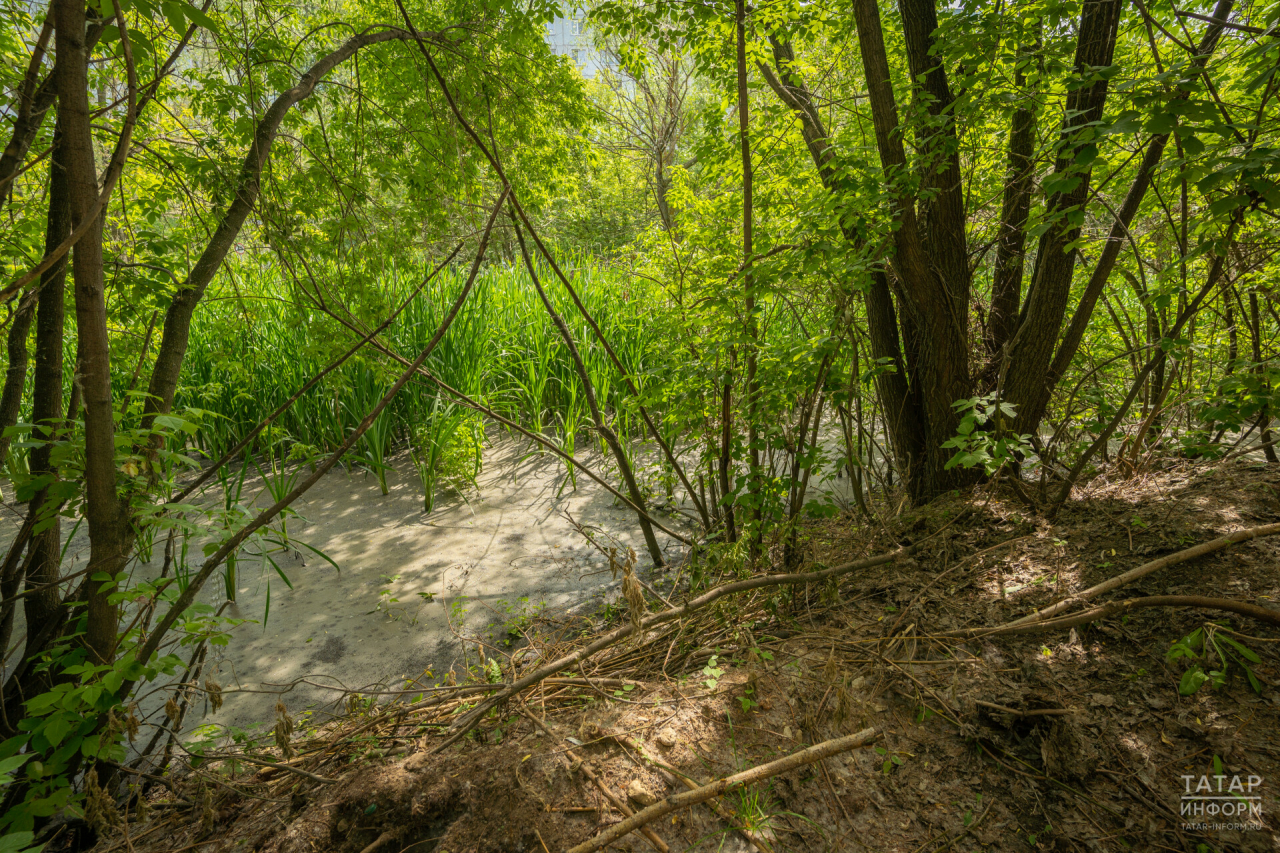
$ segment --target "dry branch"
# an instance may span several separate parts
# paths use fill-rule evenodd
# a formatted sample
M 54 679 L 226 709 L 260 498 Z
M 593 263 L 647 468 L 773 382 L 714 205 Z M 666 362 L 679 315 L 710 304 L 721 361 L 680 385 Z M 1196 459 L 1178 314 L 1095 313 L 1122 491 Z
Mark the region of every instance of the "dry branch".
M 566 747 L 564 751 L 580 762 L 580 769 L 586 777 L 596 785 L 609 802 L 625 816 L 629 818 L 634 816 L 634 812 L 607 787 L 587 764 L 581 760 L 571 748 Z M 663 853 L 669 853 L 669 846 L 648 827 L 640 827 L 639 830 L 655 849 Z M 520 708 L 521 713 L 530 720 L 550 737 L 556 738 L 555 733 L 526 708 Z
M 1034 613 L 1008 623 L 1008 627 L 1043 621 L 1067 610 L 1076 604 L 1122 587 L 1153 572 L 1222 550 L 1232 545 L 1264 537 L 1280 534 L 1280 523 L 1276 523 L 1238 531 L 1157 559 L 1103 582 Z
M 987 629 L 973 629 L 963 632 L 953 632 L 947 636 L 985 637 L 1007 634 L 1025 634 L 1072 628 L 1104 618 L 1111 618 L 1138 609 L 1150 607 L 1177 607 L 1218 610 L 1240 614 L 1268 624 L 1280 626 L 1280 613 L 1260 606 L 1228 599 L 1199 596 L 1166 595 L 1136 598 L 1111 603 L 1051 620 L 1031 622 L 1022 624 L 1014 623 Z
M 713 603 L 723 597 L 765 587 L 793 584 L 806 584 L 826 580 L 855 570 L 869 568 L 906 557 L 916 549 L 916 545 L 902 547 L 888 553 L 815 572 L 764 575 L 724 585 L 708 591 L 680 606 L 650 615 L 640 620 L 639 628 L 629 622 L 601 636 L 591 643 L 542 667 L 514 682 L 479 704 L 454 724 L 454 733 L 432 751 L 437 753 L 463 737 L 495 706 L 533 685 L 562 671 L 639 631 L 645 631 L 656 625 L 682 618 Z
M 588 853 L 600 849 L 634 830 L 675 810 L 700 803 L 744 786 L 758 782 L 811 763 L 869 744 L 877 735 L 876 728 L 869 728 L 855 734 L 823 742 L 781 759 L 749 769 L 693 790 L 673 795 L 642 810 L 634 816 L 615 825 L 591 839 L 570 849 L 567 853 Z

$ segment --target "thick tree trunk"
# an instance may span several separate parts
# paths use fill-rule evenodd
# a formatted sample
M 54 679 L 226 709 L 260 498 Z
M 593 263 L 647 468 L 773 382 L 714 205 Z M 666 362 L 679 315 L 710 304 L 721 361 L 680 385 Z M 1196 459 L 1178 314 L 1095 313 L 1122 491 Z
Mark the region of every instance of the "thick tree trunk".
M 954 140 L 938 139 L 955 133 L 949 122 L 925 143 L 932 150 L 928 180 L 934 199 L 917 218 L 914 200 L 901 192 L 902 171 L 907 168 L 878 11 L 874 0 L 857 0 L 855 8 L 880 160 L 895 192 L 895 212 L 901 223 L 893 238 L 892 285 L 886 272 L 873 272 L 864 296 L 873 356 L 891 363 L 893 369 L 879 373 L 877 383 L 897 467 L 911 499 L 918 503 L 977 478 L 972 472 L 944 470 L 948 457 L 940 445 L 953 435 L 958 421 L 951 403 L 972 393 L 968 368 L 967 308 L 970 280 L 964 249 L 963 199 L 959 194 L 958 166 L 951 154 Z M 810 94 L 792 68 L 793 53 L 789 44 L 773 42 L 776 69 L 760 65 L 767 83 L 800 120 L 804 139 L 825 186 L 836 196 L 845 191 L 834 168 L 830 141 Z M 913 8 L 912 43 L 927 84 L 924 95 L 932 110 L 945 111 L 952 101 L 943 72 L 927 54 L 931 31 L 921 32 L 935 16 L 931 8 Z M 860 248 L 862 236 L 847 230 L 846 239 Z
M 907 367 L 920 404 L 923 457 L 907 459 L 909 495 L 918 503 L 977 479 L 974 472 L 944 467 L 949 456 L 940 446 L 957 432 L 958 418 L 952 404 L 971 395 L 967 323 L 970 280 L 965 249 L 964 212 L 953 122 L 945 121 L 922 142 L 927 173 L 921 182 L 934 189 L 918 216 L 914 199 L 905 193 L 902 172 L 908 168 L 876 0 L 854 0 L 854 10 L 879 156 L 889 183 L 898 224 L 894 232 L 892 265 L 898 284 Z M 923 93 L 930 111 L 941 116 L 949 110 L 952 100 L 941 65 L 929 54 L 936 17 L 931 0 L 905 0 L 902 6 L 907 49 L 914 77 L 924 79 Z
M 90 540 L 90 555 L 87 570 L 90 579 L 86 585 L 87 622 L 84 642 L 92 657 L 105 663 L 113 653 L 118 629 L 118 606 L 108 600 L 115 589 L 114 580 L 100 578 L 101 573 L 113 578 L 125 565 L 130 544 L 129 521 L 116 492 L 114 414 L 111 388 L 109 343 L 104 292 L 102 241 L 102 217 L 100 213 L 74 248 L 73 264 L 80 378 L 84 406 L 86 511 Z M 71 225 L 74 231 L 96 207 L 98 191 L 88 100 L 85 8 L 79 0 L 57 0 L 55 4 L 59 120 L 63 133 Z

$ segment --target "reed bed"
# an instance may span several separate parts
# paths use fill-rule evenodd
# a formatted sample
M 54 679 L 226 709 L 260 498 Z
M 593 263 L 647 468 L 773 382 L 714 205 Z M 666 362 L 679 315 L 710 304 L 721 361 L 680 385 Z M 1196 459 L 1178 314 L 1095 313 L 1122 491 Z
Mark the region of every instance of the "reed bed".
M 303 384 L 352 343 L 353 337 L 274 267 L 241 266 L 196 316 L 175 405 L 207 411 L 196 441 L 202 453 L 216 459 L 242 439 Z M 558 439 L 569 452 L 583 446 L 581 428 L 588 416 L 583 389 L 566 350 L 522 268 L 492 266 L 483 270 L 454 324 L 424 366 L 443 381 L 512 419 Z M 485 431 L 479 417 L 423 382 L 408 385 L 345 461 L 384 475 L 392 451 L 407 446 L 426 487 L 425 508 L 431 510 L 435 484 L 441 480 L 475 480 Z M 394 379 L 387 363 L 371 351 L 359 354 L 326 377 L 257 438 L 248 451 L 280 465 L 309 458 L 337 447 Z M 665 366 L 659 333 L 646 310 L 651 295 L 620 274 L 586 262 L 568 266 L 576 289 L 629 372 L 639 379 Z M 544 279 L 557 308 L 570 324 L 600 402 L 624 440 L 640 437 L 641 423 L 625 400 L 622 379 L 562 288 L 552 287 L 553 277 L 547 270 Z M 465 283 L 465 268 L 443 269 L 382 336 L 389 346 L 410 358 L 424 348 Z M 430 269 L 391 270 L 360 286 L 365 304 L 351 308 L 362 321 L 375 326 L 409 295 Z

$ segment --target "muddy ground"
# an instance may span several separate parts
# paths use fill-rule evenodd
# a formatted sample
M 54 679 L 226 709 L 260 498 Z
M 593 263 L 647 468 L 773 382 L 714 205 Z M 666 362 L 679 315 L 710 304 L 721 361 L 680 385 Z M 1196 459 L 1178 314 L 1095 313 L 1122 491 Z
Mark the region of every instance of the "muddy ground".
M 1070 851 L 1258 851 L 1280 849 L 1275 813 L 1280 806 L 1280 670 L 1274 626 L 1209 611 L 1155 607 L 1067 631 L 960 641 L 937 636 L 955 629 L 998 625 L 1155 558 L 1239 529 L 1280 521 L 1280 470 L 1244 460 L 1215 467 L 1185 463 L 1137 478 L 1094 483 L 1049 523 L 1008 493 L 979 490 L 871 524 L 849 515 L 806 528 L 808 564 L 831 566 L 906 544 L 919 545 L 914 559 L 791 590 L 792 596 L 756 594 L 708 609 L 684 624 L 631 639 L 497 710 L 468 738 L 436 754 L 450 719 L 447 702 L 436 716 L 363 708 L 327 728 L 298 732 L 289 770 L 224 761 L 176 772 L 172 783 L 150 787 L 148 814 L 103 838 L 96 850 L 366 852 L 564 851 L 622 818 L 602 789 L 633 808 L 681 790 L 678 775 L 700 784 L 870 725 L 879 731 L 875 744 L 777 777 L 720 799 L 718 812 L 701 805 L 666 816 L 649 827 L 669 850 Z M 1253 541 L 1151 574 L 1107 599 L 1171 593 L 1226 597 L 1280 611 L 1280 537 Z M 1228 664 L 1224 685 L 1179 693 L 1189 659 L 1169 660 L 1170 645 L 1206 625 L 1249 651 Z M 493 657 L 504 681 L 582 642 L 605 618 L 626 619 L 622 607 L 591 622 L 543 620 L 533 626 L 532 644 L 513 658 Z M 1184 817 L 1183 809 L 1241 802 L 1241 817 Z M 633 833 L 610 849 L 654 850 L 653 843 Z M 279 751 L 258 743 L 249 756 L 281 762 Z M 668 580 L 685 590 L 691 573 L 676 568 Z M 1252 790 L 1230 792 L 1233 777 L 1252 784 Z M 1199 659 L 1206 672 L 1222 669 L 1222 660 Z M 460 712 L 473 694 L 459 692 L 452 705 Z

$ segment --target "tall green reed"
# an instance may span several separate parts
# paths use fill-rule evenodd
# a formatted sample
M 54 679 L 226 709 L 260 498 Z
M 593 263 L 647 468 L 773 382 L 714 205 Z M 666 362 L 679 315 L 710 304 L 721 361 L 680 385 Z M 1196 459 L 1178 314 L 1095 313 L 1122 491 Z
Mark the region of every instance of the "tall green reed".
M 198 407 L 216 414 L 197 438 L 203 452 L 216 457 L 233 445 L 350 342 L 350 333 L 307 301 L 279 271 L 268 265 L 240 264 L 234 273 L 239 288 L 216 293 L 197 315 L 175 405 Z M 482 272 L 466 304 L 424 367 L 443 381 L 510 418 L 561 441 L 571 453 L 577 446 L 585 415 L 581 383 L 523 268 L 492 266 Z M 374 471 L 385 494 L 386 473 L 396 446 L 408 446 L 424 487 L 424 506 L 429 512 L 443 471 L 452 470 L 451 482 L 474 482 L 478 470 L 479 422 L 427 383 L 413 383 L 390 406 L 345 462 Z M 262 436 L 249 452 L 259 455 L 297 445 L 308 455 L 337 447 L 391 380 L 387 364 L 371 354 L 355 356 L 280 417 L 269 443 Z M 644 310 L 650 296 L 620 274 L 586 262 L 568 265 L 581 298 L 632 374 L 641 377 L 665 358 L 659 331 Z M 411 358 L 426 346 L 465 282 L 464 269 L 444 270 L 384 334 L 389 346 Z M 624 439 L 637 435 L 634 415 L 625 404 L 622 379 L 566 295 L 553 288 L 551 296 L 572 327 L 600 402 L 613 416 L 615 428 Z M 416 285 L 423 271 L 398 269 L 362 279 L 317 265 L 317 276 L 343 282 L 340 296 L 362 322 L 377 323 Z M 451 453 L 472 461 L 471 468 L 446 459 Z

